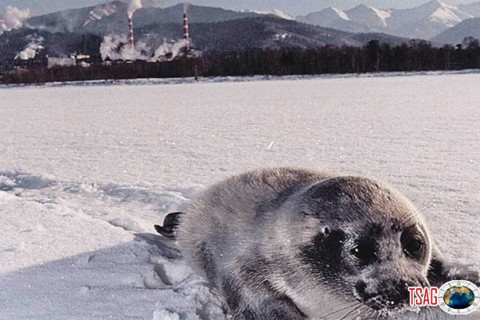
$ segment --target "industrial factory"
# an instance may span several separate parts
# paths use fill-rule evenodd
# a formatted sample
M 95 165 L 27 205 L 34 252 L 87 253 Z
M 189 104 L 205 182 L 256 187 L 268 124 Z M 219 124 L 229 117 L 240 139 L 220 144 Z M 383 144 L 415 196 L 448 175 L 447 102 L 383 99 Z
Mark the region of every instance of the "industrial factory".
M 180 55 L 185 56 L 196 56 L 196 53 L 192 50 L 189 31 L 189 21 L 187 12 L 188 4 L 183 4 L 183 40 L 179 40 L 168 43 L 166 41 L 157 48 L 151 48 L 142 43 L 141 48 L 136 48 L 134 25 L 134 12 L 141 7 L 141 3 L 137 1 L 133 0 L 129 8 L 128 15 L 128 47 L 125 47 L 122 39 L 116 39 L 101 48 L 102 54 L 102 58 L 105 60 L 122 60 L 126 61 L 139 60 L 150 62 L 168 61 L 177 57 Z
M 183 28 L 183 36 L 179 27 L 177 39 L 165 40 L 156 46 L 144 39 L 146 34 L 135 32 L 135 12 L 143 7 L 140 0 L 131 0 L 128 6 L 126 20 L 128 28 L 123 34 L 112 25 L 112 31 L 106 31 L 103 36 L 97 35 L 83 34 L 80 45 L 78 34 L 72 35 L 64 49 L 71 48 L 76 48 L 68 54 L 64 53 L 52 52 L 51 47 L 58 47 L 57 43 L 45 43 L 44 37 L 35 34 L 22 52 L 17 53 L 15 57 L 4 63 L 0 72 L 7 70 L 14 70 L 43 68 L 70 67 L 74 66 L 89 67 L 93 65 L 107 65 L 129 63 L 147 63 L 171 61 L 180 57 L 197 57 L 199 53 L 192 49 L 189 30 L 188 5 L 183 5 L 183 20 L 180 14 L 178 20 Z M 76 38 L 78 43 L 74 44 Z M 135 39 L 136 35 L 140 38 Z M 88 25 L 89 21 L 84 24 Z
M 140 0 L 132 0 L 128 9 L 128 46 L 125 45 L 124 40 L 121 36 L 107 36 L 102 43 L 100 50 L 103 61 L 129 62 L 134 61 L 159 62 L 172 60 L 180 56 L 189 56 L 193 57 L 197 55 L 192 49 L 189 31 L 189 21 L 187 12 L 188 8 L 188 4 L 183 4 L 183 39 L 177 40 L 173 40 L 168 43 L 165 39 L 162 44 L 155 48 L 140 40 L 138 47 L 135 39 L 134 20 L 134 13 L 142 7 Z

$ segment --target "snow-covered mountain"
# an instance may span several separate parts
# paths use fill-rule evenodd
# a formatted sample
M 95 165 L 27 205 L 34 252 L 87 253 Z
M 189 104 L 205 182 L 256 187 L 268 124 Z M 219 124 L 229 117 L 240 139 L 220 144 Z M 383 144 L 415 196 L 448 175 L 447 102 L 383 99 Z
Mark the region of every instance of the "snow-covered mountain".
M 127 23 L 125 17 L 127 14 L 128 5 L 121 1 L 114 1 L 109 3 L 96 6 L 77 9 L 71 9 L 33 17 L 26 21 L 26 26 L 32 29 L 41 30 L 57 33 L 69 32 L 70 33 L 102 33 L 108 28 L 112 30 L 126 29 Z
M 63 32 L 95 34 L 118 33 L 126 30 L 127 26 L 127 18 L 128 5 L 121 1 L 115 1 L 96 6 L 79 9 L 72 9 L 35 17 L 26 21 L 26 24 L 33 29 L 38 29 L 56 32 Z M 182 3 L 171 7 L 163 8 L 142 8 L 135 11 L 134 18 L 134 24 L 136 28 L 147 26 L 153 24 L 181 24 L 183 20 L 184 7 Z M 190 23 L 211 23 L 246 18 L 260 15 L 258 13 L 250 12 L 240 12 L 218 8 L 191 5 L 188 10 Z
M 447 30 L 432 39 L 435 43 L 450 44 L 457 44 L 462 43 L 463 39 L 467 37 L 472 37 L 480 40 L 480 20 L 479 16 L 474 18 L 468 19 L 460 23 L 454 27 Z
M 300 17 L 295 21 L 289 15 L 277 10 L 261 12 L 249 11 L 236 11 L 217 8 L 191 5 L 188 10 L 193 42 L 197 49 L 217 51 L 236 50 L 242 47 L 309 47 L 326 45 L 362 45 L 372 39 L 378 39 L 391 44 L 403 43 L 409 38 L 432 39 L 448 29 L 474 16 L 455 7 L 434 0 L 415 8 L 399 10 L 392 9 L 385 10 L 363 5 L 344 11 L 332 7 Z M 97 47 L 107 35 L 115 34 L 120 35 L 127 33 L 127 19 L 128 5 L 122 1 L 114 1 L 90 7 L 68 10 L 30 18 L 25 21 L 25 27 L 17 32 L 0 36 L 0 58 L 13 57 L 30 45 L 30 39 L 43 39 L 41 44 L 49 55 L 67 55 L 72 52 L 79 52 L 85 45 L 89 46 L 88 53 Z M 157 47 L 165 41 L 182 38 L 183 4 L 170 7 L 164 8 L 142 8 L 137 10 L 133 17 L 136 39 Z M 469 29 L 460 29 L 451 32 L 456 34 L 454 42 L 472 35 Z M 467 6 L 474 12 L 475 5 L 480 6 L 480 2 Z M 449 39 L 440 39 L 440 43 L 446 42 L 456 44 Z M 389 35 L 396 35 L 402 38 L 394 37 Z
M 339 9 L 332 7 L 328 7 L 318 12 L 314 12 L 309 14 L 305 16 L 298 16 L 297 19 L 302 22 L 313 24 L 325 27 L 331 26 L 333 24 L 338 20 L 350 21 L 350 19 L 346 13 Z
M 298 21 L 306 23 L 340 30 L 348 32 L 363 33 L 372 31 L 372 29 L 365 25 L 351 20 L 347 13 L 337 8 L 332 7 L 328 7 L 318 12 L 311 13 L 305 16 L 298 16 L 297 19 Z
M 387 30 L 394 34 L 416 38 L 430 39 L 442 32 L 456 25 L 462 21 L 473 17 L 455 7 L 447 5 L 437 0 L 434 0 L 415 8 L 392 11 L 392 16 L 388 21 L 388 26 Z
M 331 7 L 303 16 L 296 17 L 298 21 L 348 32 L 358 33 L 381 32 L 403 37 L 430 39 L 465 20 L 480 15 L 480 2 L 462 6 L 459 8 L 445 4 L 437 0 L 433 0 L 418 7 L 407 9 L 381 9 L 361 4 L 351 9 L 343 11 L 337 8 Z M 101 34 L 125 31 L 127 23 L 125 16 L 129 6 L 123 1 L 113 1 L 96 6 L 79 9 L 68 10 L 31 18 L 26 22 L 29 27 L 56 32 L 64 32 Z M 265 15 L 271 15 L 287 20 L 294 20 L 292 16 L 278 10 L 264 11 L 236 11 L 210 7 L 192 6 L 189 9 L 189 18 L 191 23 L 212 23 Z M 136 28 L 156 24 L 181 23 L 181 17 L 183 13 L 183 5 L 179 4 L 168 8 L 142 8 L 135 12 L 134 23 Z
M 377 29 L 377 31 L 381 31 L 387 27 L 387 23 L 386 21 L 391 15 L 390 11 L 386 10 L 382 10 L 367 6 L 362 4 L 345 12 L 348 17 L 353 21 L 357 23 L 366 25 L 371 28 Z
M 476 17 L 480 17 L 480 1 L 478 2 L 476 2 L 467 4 L 459 5 L 458 8 L 464 12 L 466 12 Z
M 298 22 L 278 11 L 266 12 L 243 12 L 191 5 L 188 10 L 192 42 L 195 49 L 205 52 L 213 51 L 217 52 L 234 51 L 246 48 L 272 48 L 291 47 L 308 48 L 328 45 L 341 46 L 362 46 L 370 40 L 376 40 L 394 45 L 406 42 L 406 39 L 379 33 L 367 33 L 368 29 L 359 25 L 355 30 L 365 34 L 355 34 Z M 122 37 L 128 30 L 127 12 L 128 8 L 126 2 L 114 1 L 109 3 L 87 8 L 68 10 L 31 18 L 26 21 L 23 28 L 0 35 L 0 64 L 15 57 L 34 56 L 41 45 L 42 54 L 53 56 L 67 56 L 76 52 L 86 53 L 93 57 L 101 55 L 99 48 L 111 47 L 112 36 Z M 158 48 L 168 41 L 176 41 L 183 38 L 183 4 L 165 8 L 145 8 L 137 10 L 133 16 L 135 39 L 143 48 Z M 30 54 L 25 53 L 26 48 Z
M 452 27 L 465 20 L 473 17 L 476 6 L 471 5 L 472 14 L 456 7 L 445 4 L 437 0 L 433 0 L 429 2 L 414 8 L 404 9 L 394 9 L 384 10 L 361 4 L 349 10 L 345 11 L 335 8 L 329 8 L 304 16 L 296 17 L 300 21 L 350 32 L 383 32 L 403 37 L 429 39 Z M 477 5 L 480 13 L 480 1 Z
M 282 19 L 289 20 L 295 20 L 295 17 L 288 14 L 282 11 L 275 9 L 267 11 L 260 11 L 256 10 L 252 11 L 240 11 L 243 12 L 249 12 L 260 15 L 269 15 L 277 17 Z

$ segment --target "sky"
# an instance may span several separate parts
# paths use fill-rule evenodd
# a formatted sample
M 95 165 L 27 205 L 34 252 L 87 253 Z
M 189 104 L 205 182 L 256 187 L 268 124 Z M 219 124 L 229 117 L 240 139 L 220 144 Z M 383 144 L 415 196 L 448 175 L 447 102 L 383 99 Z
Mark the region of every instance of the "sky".
M 414 7 L 429 1 L 427 0 L 264 0 L 260 1 L 256 0 L 189 0 L 188 2 L 195 4 L 221 7 L 229 9 L 271 10 L 272 9 L 278 9 L 292 15 L 297 15 L 317 11 L 328 6 L 332 6 L 344 9 L 352 8 L 362 3 L 380 8 L 403 8 Z M 72 8 L 84 7 L 101 3 L 108 2 L 105 0 L 22 0 L 0 0 L 0 12 L 8 5 L 15 6 L 19 8 L 29 8 L 34 15 L 65 9 Z M 144 3 L 163 7 L 186 1 L 183 0 L 144 0 Z M 454 5 L 475 2 L 475 0 L 443 0 L 444 3 Z

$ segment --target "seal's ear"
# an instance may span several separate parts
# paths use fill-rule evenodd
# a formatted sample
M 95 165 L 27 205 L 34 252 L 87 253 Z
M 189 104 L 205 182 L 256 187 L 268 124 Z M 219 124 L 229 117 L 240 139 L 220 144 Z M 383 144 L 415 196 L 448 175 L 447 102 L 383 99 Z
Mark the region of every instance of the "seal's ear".
M 474 270 L 472 266 L 470 266 L 454 263 L 447 262 L 443 257 L 441 253 L 438 248 L 434 245 L 432 249 L 432 258 L 430 263 L 428 272 L 427 277 L 431 287 L 440 287 L 447 282 L 453 280 L 466 280 L 471 282 L 480 287 L 480 275 L 478 271 Z

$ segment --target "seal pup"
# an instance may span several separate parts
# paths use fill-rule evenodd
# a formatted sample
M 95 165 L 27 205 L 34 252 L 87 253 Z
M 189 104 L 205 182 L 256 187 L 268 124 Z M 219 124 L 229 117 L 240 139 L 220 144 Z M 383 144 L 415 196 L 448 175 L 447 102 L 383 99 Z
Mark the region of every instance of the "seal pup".
M 438 286 L 455 276 L 478 283 L 478 273 L 456 269 L 456 274 L 447 267 L 433 243 L 430 233 L 422 215 L 409 200 L 392 188 L 380 182 L 360 177 L 340 176 L 328 173 L 292 168 L 278 168 L 253 171 L 227 179 L 210 187 L 199 195 L 184 214 L 177 212 L 166 217 L 164 227 L 156 226 L 157 231 L 168 237 L 176 239 L 187 260 L 196 271 L 210 281 L 225 299 L 230 313 L 235 320 L 260 320 L 341 319 L 367 319 L 398 314 L 409 309 L 409 286 Z

